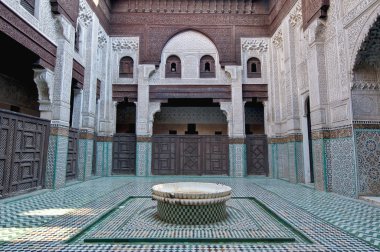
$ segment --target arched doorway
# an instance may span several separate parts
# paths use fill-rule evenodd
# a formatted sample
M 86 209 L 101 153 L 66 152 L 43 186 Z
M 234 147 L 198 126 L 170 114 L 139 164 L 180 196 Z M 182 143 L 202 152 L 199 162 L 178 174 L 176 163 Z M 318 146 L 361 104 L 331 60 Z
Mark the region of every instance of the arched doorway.
M 309 171 L 308 170 L 310 180 L 309 181 L 310 183 L 314 183 L 314 173 L 313 156 L 312 141 L 311 116 L 310 103 L 310 99 L 308 96 L 305 101 L 305 112 L 307 132 L 306 144 L 307 146 L 308 159 Z
M 37 189 L 44 187 L 47 153 L 50 129 L 50 121 L 40 119 L 38 90 L 34 78 L 33 66 L 38 61 L 39 57 L 35 54 L 0 31 L 0 47 L 3 52 L 12 55 L 12 57 L 3 58 L 0 62 L 0 198 L 7 197 Z
M 380 196 L 380 47 L 378 46 L 380 39 L 380 17 L 377 18 L 370 29 L 365 39 L 362 43 L 356 57 L 355 65 L 353 71 L 353 83 L 351 91 L 354 135 L 356 152 L 356 159 L 358 186 L 358 192 L 359 196 Z
M 254 102 L 247 102 L 245 105 L 245 132 L 246 136 L 247 156 L 247 175 L 263 175 L 268 176 L 269 171 L 268 158 L 268 151 L 267 136 L 265 135 L 264 114 L 264 107 L 262 103 Z
M 152 164 L 152 175 L 228 175 L 228 127 L 226 117 L 220 109 L 219 104 L 213 103 L 212 99 L 169 99 L 168 103 L 161 104 L 161 111 L 155 115 L 153 127 Z
M 66 181 L 70 181 L 78 179 L 78 158 L 79 138 L 79 134 L 81 110 L 82 90 L 82 86 L 76 79 L 72 79 L 71 87 L 70 104 L 70 117 L 69 121 L 70 129 L 69 127 L 68 148 L 67 158 L 66 175 Z
M 113 158 L 112 175 L 135 175 L 136 171 L 136 134 L 135 130 L 136 120 L 136 107 L 134 103 L 125 101 L 117 104 L 116 127 L 116 133 L 113 138 Z

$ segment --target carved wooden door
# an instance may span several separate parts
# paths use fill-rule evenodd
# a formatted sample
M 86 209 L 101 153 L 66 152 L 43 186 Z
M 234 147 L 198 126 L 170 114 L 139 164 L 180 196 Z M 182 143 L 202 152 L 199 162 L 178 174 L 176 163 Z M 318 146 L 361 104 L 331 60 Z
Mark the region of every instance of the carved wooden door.
M 36 189 L 42 188 L 44 183 L 50 127 L 50 122 L 42 119 L 6 111 L 0 110 L 0 198 L 9 196 Z
M 181 136 L 163 135 L 153 136 L 152 151 L 152 174 L 157 175 L 229 175 L 228 162 L 228 136 L 205 136 L 189 135 Z
M 70 128 L 69 132 L 68 147 L 67 161 L 66 176 L 66 180 L 73 180 L 77 178 L 78 174 L 78 155 L 79 135 L 79 130 L 77 129 Z
M 264 175 L 268 176 L 269 171 L 268 158 L 268 150 L 267 139 L 266 135 L 246 135 L 247 157 L 247 171 L 248 175 Z
M 136 134 L 129 134 L 119 133 L 114 135 L 113 140 L 113 159 L 112 174 L 127 174 L 134 175 L 136 171 Z
M 228 142 L 229 140 L 227 136 L 208 136 L 203 138 L 203 142 L 202 146 L 204 147 L 202 151 L 204 158 L 204 165 L 203 174 L 208 175 L 229 175 L 229 168 L 228 170 L 229 162 L 229 147 Z
M 157 136 L 153 137 L 152 150 L 152 174 L 157 175 L 169 175 L 178 174 L 179 172 L 177 162 L 178 164 L 177 156 L 178 148 L 177 150 L 179 138 L 177 136 L 173 136 L 167 135 L 169 136 Z

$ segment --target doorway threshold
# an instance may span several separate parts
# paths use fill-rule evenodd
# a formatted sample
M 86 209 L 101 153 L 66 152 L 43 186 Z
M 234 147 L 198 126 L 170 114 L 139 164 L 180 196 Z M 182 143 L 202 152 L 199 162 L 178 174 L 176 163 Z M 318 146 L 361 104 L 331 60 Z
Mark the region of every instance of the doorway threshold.
M 363 200 L 375 205 L 380 207 L 380 196 L 360 196 L 359 199 Z

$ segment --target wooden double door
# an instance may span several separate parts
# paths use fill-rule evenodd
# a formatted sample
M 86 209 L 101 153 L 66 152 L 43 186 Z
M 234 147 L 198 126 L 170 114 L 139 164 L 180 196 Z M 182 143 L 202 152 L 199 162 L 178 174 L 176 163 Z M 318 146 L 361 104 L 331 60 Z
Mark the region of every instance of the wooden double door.
M 50 127 L 50 122 L 42 119 L 8 111 L 0 110 L 0 198 L 8 197 L 20 193 L 42 188 L 44 185 Z
M 228 161 L 229 159 L 228 142 L 228 136 L 221 136 L 217 135 L 209 136 L 187 135 L 155 135 L 152 140 L 152 175 L 229 175 Z
M 269 171 L 268 156 L 268 149 L 267 136 L 263 134 L 246 135 L 247 158 L 247 175 L 263 175 L 268 176 Z
M 113 156 L 112 175 L 135 175 L 136 171 L 136 135 L 127 133 L 116 133 L 113 138 Z

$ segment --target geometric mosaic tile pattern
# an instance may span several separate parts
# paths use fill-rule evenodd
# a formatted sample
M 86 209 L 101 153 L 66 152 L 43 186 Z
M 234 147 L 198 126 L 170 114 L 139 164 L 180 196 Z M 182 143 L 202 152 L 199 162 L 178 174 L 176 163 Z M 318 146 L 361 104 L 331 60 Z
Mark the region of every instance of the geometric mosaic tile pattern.
M 129 177 L 110 177 L 87 181 L 57 190 L 15 200 L 0 200 L 0 240 L 5 241 L 0 246 L 0 251 L 153 251 L 161 252 L 166 251 L 380 251 L 380 208 L 355 200 L 330 193 L 320 192 L 301 186 L 288 183 L 284 181 L 262 178 L 152 177 L 147 178 Z M 160 238 L 164 233 L 168 235 L 176 230 L 183 232 L 186 227 L 164 225 L 157 233 L 157 222 L 146 222 L 154 213 L 149 210 L 155 202 L 142 198 L 150 196 L 151 185 L 164 182 L 195 181 L 223 183 L 233 188 L 233 199 L 228 203 L 232 207 L 240 205 L 239 211 L 252 207 L 247 213 L 258 214 L 257 204 L 271 213 L 284 225 L 303 237 L 307 237 L 311 242 L 299 242 L 272 243 L 268 242 L 256 243 L 250 241 L 230 242 L 206 241 L 206 243 L 199 241 L 185 243 L 172 241 L 164 243 L 147 242 L 105 243 L 100 242 L 92 243 L 83 242 L 85 237 L 98 236 L 101 230 L 109 232 L 106 237 L 112 236 L 113 232 L 119 232 L 122 237 L 124 232 L 133 232 L 140 237 L 147 237 L 152 234 Z M 107 226 L 107 218 L 127 210 L 128 206 L 127 198 L 132 196 L 137 197 L 136 204 L 142 204 L 143 208 L 133 207 L 140 210 L 147 209 L 142 215 L 130 214 L 131 218 L 119 219 L 118 225 Z M 252 230 L 260 230 L 262 223 L 260 219 L 250 224 Z M 286 229 L 278 227 L 283 234 L 290 235 Z M 152 233 L 148 235 L 145 224 L 150 226 Z M 251 204 L 247 198 L 254 199 L 256 204 Z M 233 225 L 227 225 L 233 235 Z M 272 232 L 276 229 L 266 227 L 268 232 Z M 214 238 L 206 232 L 205 238 Z M 139 233 L 133 226 L 140 228 Z M 210 229 L 215 232 L 217 227 Z M 219 228 L 223 225 L 219 223 Z
M 326 161 L 327 154 L 325 148 L 325 140 L 323 139 L 318 139 L 316 140 L 312 140 L 313 160 L 314 175 L 315 183 L 315 187 L 320 191 L 325 191 L 327 186 L 327 180 Z
M 354 157 L 354 150 L 353 141 L 351 137 L 349 138 L 344 138 L 328 139 L 324 140 L 325 145 L 326 161 L 326 168 L 327 186 L 330 191 L 335 192 L 342 195 L 355 198 L 357 193 L 356 186 L 356 179 Z
M 295 205 L 306 211 L 307 211 L 329 223 L 347 232 L 380 248 L 380 207 L 374 206 L 361 201 L 345 197 L 332 193 L 327 193 L 314 190 L 306 187 L 302 188 L 298 185 L 293 185 L 282 181 L 276 180 L 262 179 L 264 180 L 256 180 L 255 183 L 261 187 L 277 195 L 290 203 Z
M 296 149 L 295 149 L 297 174 L 297 182 L 300 183 L 305 183 L 305 172 L 304 161 L 303 156 L 304 158 L 303 151 L 303 142 L 295 142 Z
M 136 175 L 139 176 L 149 176 L 151 175 L 151 171 L 150 167 L 151 165 L 152 147 L 152 143 L 150 142 L 137 142 L 136 145 Z
M 230 176 L 233 177 L 244 177 L 247 173 L 247 169 L 246 164 L 247 164 L 246 160 L 247 156 L 246 151 L 246 145 L 244 144 L 229 144 L 229 156 Z
M 355 134 L 356 150 L 358 158 L 357 159 L 357 163 L 359 179 L 359 194 L 364 195 L 376 195 L 380 196 L 380 130 L 372 130 L 356 129 Z
M 192 239 L 228 239 L 232 241 L 235 239 L 255 240 L 259 241 L 262 239 L 277 241 L 296 240 L 301 243 L 303 241 L 288 228 L 269 214 L 253 200 L 248 198 L 236 199 L 232 199 L 227 202 L 227 210 L 228 218 L 222 221 L 210 224 L 200 225 L 178 225 L 164 222 L 157 216 L 157 202 L 153 201 L 149 198 L 132 198 L 120 206 L 109 216 L 102 220 L 84 235 L 80 241 L 93 239 L 102 240 L 120 240 L 141 239 L 148 238 L 157 242 L 161 239 L 174 239 L 172 240 L 185 239 L 189 241 Z
M 279 178 L 289 181 L 293 183 L 305 183 L 303 159 L 303 142 L 289 142 L 284 144 L 269 144 L 269 153 L 270 177 Z M 278 158 L 272 158 L 276 156 Z M 276 172 L 273 170 L 276 169 Z

